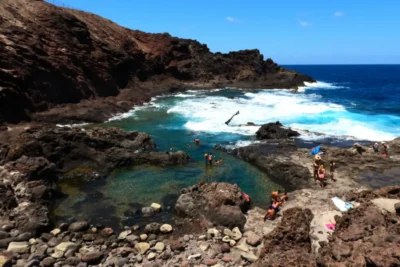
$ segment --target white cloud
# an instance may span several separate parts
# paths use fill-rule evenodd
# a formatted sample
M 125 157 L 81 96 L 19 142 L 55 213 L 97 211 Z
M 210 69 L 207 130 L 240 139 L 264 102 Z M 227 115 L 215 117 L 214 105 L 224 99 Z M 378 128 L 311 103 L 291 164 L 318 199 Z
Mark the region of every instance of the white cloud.
M 341 17 L 345 15 L 344 13 L 340 11 L 336 11 L 334 14 L 334 16 L 339 17 Z
M 307 27 L 311 25 L 309 22 L 304 21 L 300 21 L 299 24 L 303 27 Z
M 226 20 L 233 23 L 236 22 L 240 22 L 240 20 L 236 18 L 228 16 L 227 18 L 226 16 Z

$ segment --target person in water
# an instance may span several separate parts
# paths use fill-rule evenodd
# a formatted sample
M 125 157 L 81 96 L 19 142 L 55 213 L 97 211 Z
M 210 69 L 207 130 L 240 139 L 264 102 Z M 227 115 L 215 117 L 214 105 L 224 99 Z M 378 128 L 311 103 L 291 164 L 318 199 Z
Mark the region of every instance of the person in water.
M 174 147 L 172 145 L 170 148 L 170 151 L 173 151 L 174 149 Z
M 208 161 L 211 167 L 213 164 L 213 157 L 212 153 L 209 153 L 208 156 Z
M 324 167 L 325 166 L 321 164 L 318 170 L 318 175 L 321 188 L 323 188 L 325 184 L 325 175 L 326 171 Z
M 194 139 L 194 143 L 197 145 L 201 144 L 200 143 L 200 139 L 199 138 L 195 138 L 197 139 Z
M 221 165 L 220 164 L 224 161 L 221 159 L 215 161 L 215 166 Z
M 208 155 L 206 152 L 204 155 L 205 165 L 208 166 Z

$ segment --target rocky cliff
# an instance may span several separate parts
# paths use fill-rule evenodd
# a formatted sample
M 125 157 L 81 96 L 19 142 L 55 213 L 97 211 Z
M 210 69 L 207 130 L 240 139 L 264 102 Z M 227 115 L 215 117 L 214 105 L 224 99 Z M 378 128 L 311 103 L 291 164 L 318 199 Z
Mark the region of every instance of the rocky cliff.
M 130 88 L 130 94 L 136 97 L 158 94 L 177 90 L 183 88 L 229 86 L 240 86 L 252 88 L 291 88 L 302 85 L 304 81 L 314 81 L 310 77 L 280 67 L 270 59 L 265 60 L 258 50 L 245 50 L 226 54 L 218 53 L 211 53 L 207 46 L 194 40 L 180 39 L 166 34 L 152 34 L 124 28 L 108 20 L 90 13 L 58 7 L 40 0 L 1 0 L 0 8 L 0 121 L 14 123 L 24 120 L 30 120 L 32 112 L 44 111 L 62 103 L 77 103 L 84 99 L 93 99 L 102 97 L 119 95 L 124 88 Z

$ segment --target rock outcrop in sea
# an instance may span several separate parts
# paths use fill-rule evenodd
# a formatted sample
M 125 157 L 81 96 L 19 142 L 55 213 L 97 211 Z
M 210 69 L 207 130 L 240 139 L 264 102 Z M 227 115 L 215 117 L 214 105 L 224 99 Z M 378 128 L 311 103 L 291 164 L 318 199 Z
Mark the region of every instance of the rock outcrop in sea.
M 58 105 L 102 98 L 94 104 L 83 103 L 79 108 L 64 109 L 55 116 L 40 116 L 34 119 L 60 122 L 62 117 L 72 120 L 102 121 L 114 113 L 126 111 L 134 105 L 145 101 L 150 96 L 193 88 L 217 88 L 227 86 L 255 88 L 295 88 L 303 85 L 304 81 L 313 82 L 311 77 L 282 68 L 270 59 L 265 60 L 257 49 L 226 53 L 212 53 L 206 45 L 193 40 L 176 38 L 167 33 L 153 34 L 124 28 L 106 19 L 90 13 L 56 6 L 41 0 L 1 0 L 0 5 L 0 72 L 0 120 L 11 123 L 32 120 L 31 113 L 45 111 Z

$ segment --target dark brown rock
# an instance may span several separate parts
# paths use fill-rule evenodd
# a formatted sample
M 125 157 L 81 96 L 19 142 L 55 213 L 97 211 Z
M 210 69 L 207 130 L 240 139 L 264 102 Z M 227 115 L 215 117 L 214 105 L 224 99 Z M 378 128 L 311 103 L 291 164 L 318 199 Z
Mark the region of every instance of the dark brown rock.
M 95 252 L 91 253 L 88 253 L 82 256 L 81 259 L 82 261 L 87 263 L 90 264 L 95 265 L 99 263 L 101 263 L 100 262 L 104 256 L 105 255 L 101 252 Z
M 224 242 L 221 246 L 221 252 L 224 253 L 228 253 L 230 252 L 230 248 L 229 244 L 225 243 Z
M 174 240 L 170 242 L 170 246 L 172 251 L 184 251 L 185 249 L 185 244 L 182 242 L 178 240 Z
M 301 135 L 296 131 L 292 130 L 289 128 L 284 128 L 282 124 L 278 121 L 274 123 L 270 123 L 262 125 L 261 127 L 256 133 L 257 138 L 262 140 L 265 139 L 285 139 L 298 136 Z
M 210 184 L 202 184 L 190 187 L 182 190 L 182 193 L 176 202 L 175 209 L 178 215 L 184 217 L 196 217 L 202 215 L 217 224 L 232 227 L 238 226 L 242 228 L 247 220 L 243 214 L 251 207 L 251 201 L 247 202 L 243 196 L 243 192 L 236 184 L 234 185 L 226 183 L 212 183 Z
M 314 255 L 311 254 L 311 241 L 309 236 L 310 228 L 310 223 L 313 217 L 311 211 L 307 209 L 295 208 L 284 211 L 282 220 L 280 225 L 264 238 L 264 249 L 258 261 L 254 265 L 258 267 L 265 266 L 300 266 L 317 266 Z
M 0 56 L 2 60 L 0 75 L 0 86 L 2 90 L 0 101 L 0 122 L 4 121 L 13 123 L 31 119 L 31 112 L 44 111 L 56 105 L 66 103 L 77 103 L 84 99 L 112 96 L 103 100 L 101 106 L 86 104 L 86 112 L 83 104 L 81 109 L 71 108 L 55 114 L 39 116 L 40 120 L 58 120 L 62 118 L 69 120 L 104 120 L 107 115 L 128 110 L 146 91 L 152 94 L 172 92 L 194 86 L 190 83 L 197 82 L 203 87 L 217 87 L 230 86 L 261 88 L 293 88 L 303 85 L 305 81 L 314 81 L 309 77 L 280 67 L 270 59 L 265 60 L 258 50 L 246 50 L 224 54 L 210 52 L 207 46 L 194 40 L 180 39 L 167 34 L 151 34 L 121 27 L 104 18 L 85 12 L 55 6 L 43 1 L 1 0 L 1 8 L 0 34 L 7 40 L 7 46 L 0 47 Z M 126 93 L 129 97 L 112 97 Z M 134 88 L 125 93 L 123 88 Z

